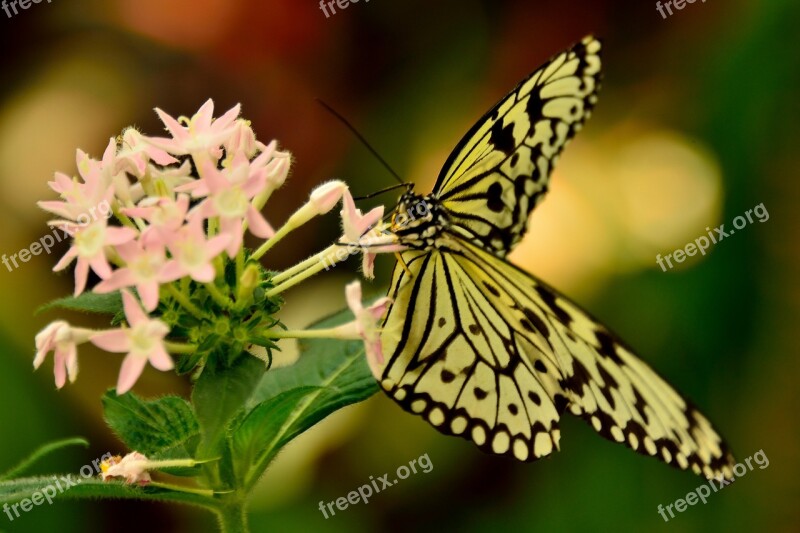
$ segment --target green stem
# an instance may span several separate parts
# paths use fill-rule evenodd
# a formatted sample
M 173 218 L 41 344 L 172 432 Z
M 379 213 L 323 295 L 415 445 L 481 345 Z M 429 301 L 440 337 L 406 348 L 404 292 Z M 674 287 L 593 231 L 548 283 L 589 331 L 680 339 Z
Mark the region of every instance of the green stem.
M 335 328 L 315 329 L 307 330 L 283 330 L 267 331 L 262 333 L 264 337 L 273 339 L 292 338 L 332 338 L 339 339 L 344 338 L 341 331 L 338 326 Z
M 272 282 L 276 285 L 280 284 L 301 272 L 307 269 L 316 263 L 323 263 L 326 257 L 340 247 L 336 245 L 332 245 L 318 253 L 295 265 L 286 270 L 279 273 L 272 278 Z
M 158 487 L 178 492 L 182 492 L 191 494 L 195 494 L 211 498 L 214 494 L 214 491 L 209 489 L 198 489 L 177 485 L 153 481 L 148 484 L 151 486 Z
M 259 260 L 264 254 L 295 228 L 287 222 L 270 238 L 263 243 L 253 254 L 251 257 L 255 260 Z
M 236 279 L 237 287 L 240 282 L 242 274 L 243 274 L 245 262 L 244 251 L 244 244 L 239 249 L 238 254 L 237 252 L 235 267 L 236 265 Z
M 217 512 L 221 530 L 224 533 L 245 533 L 249 532 L 246 512 L 243 503 L 237 502 L 220 508 Z
M 43 457 L 55 451 L 67 446 L 78 445 L 85 447 L 89 447 L 89 442 L 85 439 L 81 437 L 74 437 L 51 442 L 43 445 L 38 448 L 30 455 L 15 466 L 0 476 L 0 480 L 11 479 L 19 476 Z
M 125 226 L 140 230 L 140 231 L 144 229 L 144 224 L 137 224 L 126 215 L 117 208 L 113 210 L 114 216 Z
M 268 297 L 272 297 L 287 290 L 293 286 L 314 275 L 323 270 L 326 270 L 332 267 L 327 262 L 319 261 L 318 263 L 278 285 L 267 291 L 266 296 Z
M 164 285 L 165 286 L 171 297 L 177 301 L 184 308 L 197 318 L 202 319 L 204 315 L 203 311 L 191 302 L 187 296 L 177 289 L 172 283 Z
M 210 237 L 216 235 L 218 231 L 219 225 L 219 220 L 217 217 L 213 217 L 208 220 L 208 236 Z
M 164 345 L 168 352 L 176 354 L 191 354 L 197 350 L 197 345 L 181 343 L 169 341 L 164 341 Z
M 229 309 L 233 304 L 232 300 L 221 292 L 214 282 L 204 284 L 212 298 L 216 303 L 225 309 Z

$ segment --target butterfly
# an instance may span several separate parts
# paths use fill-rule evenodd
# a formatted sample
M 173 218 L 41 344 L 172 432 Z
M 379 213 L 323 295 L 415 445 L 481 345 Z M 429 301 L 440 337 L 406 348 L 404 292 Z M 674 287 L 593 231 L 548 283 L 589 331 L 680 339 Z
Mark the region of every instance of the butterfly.
M 567 411 L 587 421 L 602 436 L 644 454 L 708 477 L 732 477 L 733 456 L 707 419 L 608 329 L 564 295 L 504 259 L 526 232 L 528 215 L 547 192 L 549 175 L 563 148 L 590 115 L 597 100 L 601 74 L 601 42 L 590 35 L 538 68 L 484 115 L 461 140 L 447 160 L 430 195 L 417 195 L 410 183 L 396 204 L 390 229 L 404 249 L 393 272 L 389 294 L 392 302 L 383 319 L 381 334 L 384 362 L 376 369 L 382 390 L 409 412 L 422 416 L 441 433 L 467 438 L 485 451 L 530 462 L 560 449 L 559 418 Z

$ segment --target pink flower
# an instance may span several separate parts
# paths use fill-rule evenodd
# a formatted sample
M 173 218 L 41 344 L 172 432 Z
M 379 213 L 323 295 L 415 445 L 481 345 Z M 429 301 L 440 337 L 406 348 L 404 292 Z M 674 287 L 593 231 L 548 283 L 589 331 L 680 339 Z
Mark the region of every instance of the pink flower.
M 351 243 L 359 243 L 374 225 L 378 223 L 383 216 L 384 206 L 379 206 L 374 208 L 364 215 L 356 207 L 353 199 L 348 189 L 343 196 L 343 206 L 341 213 L 343 231 L 345 240 Z M 377 253 L 366 246 L 362 246 L 362 270 L 366 278 L 370 279 L 374 279 L 374 260 Z
M 320 215 L 325 214 L 331 210 L 339 201 L 348 189 L 344 182 L 337 180 L 324 183 L 317 187 L 310 193 L 309 204 L 315 208 L 315 215 Z
M 333 208 L 347 189 L 347 185 L 343 181 L 335 180 L 323 184 L 315 188 L 310 194 L 309 201 L 294 212 L 279 231 L 279 236 L 282 237 L 287 233 L 303 225 L 316 216 L 325 214 Z
M 55 383 L 58 389 L 63 387 L 68 376 L 70 382 L 74 382 L 78 374 L 77 345 L 87 341 L 91 332 L 85 329 L 71 327 L 66 321 L 54 321 L 37 334 L 35 338 L 35 343 L 37 351 L 33 364 L 35 369 L 39 368 L 50 351 L 54 351 L 54 369 Z
M 236 154 L 242 153 L 249 159 L 254 156 L 259 147 L 254 133 L 250 125 L 250 121 L 240 118 L 235 121 L 232 133 L 224 142 L 224 147 L 229 158 Z
M 157 167 L 149 163 L 147 172 L 150 177 L 152 182 L 158 184 L 163 184 L 168 194 L 173 194 L 177 188 L 197 181 L 197 178 L 192 175 L 192 166 L 190 160 L 186 159 L 178 166 Z M 133 186 L 133 189 L 139 188 L 143 189 L 141 182 Z M 144 196 L 143 190 L 141 196 Z
M 153 161 L 159 165 L 164 166 L 178 163 L 178 160 L 170 155 L 165 151 L 150 144 L 146 141 L 146 137 L 132 127 L 124 131 L 122 148 L 117 155 L 117 169 L 121 171 L 127 171 L 139 178 L 143 177 L 147 170 L 147 165 L 149 161 Z
M 180 193 L 176 199 L 165 197 L 147 197 L 136 207 L 122 209 L 123 213 L 129 216 L 146 220 L 149 224 L 142 234 L 142 240 L 145 245 L 157 245 L 166 246 L 174 240 L 179 229 L 183 226 L 187 216 L 190 201 L 188 196 Z
M 122 457 L 116 455 L 101 463 L 101 474 L 103 481 L 117 477 L 125 478 L 126 483 L 133 484 L 146 485 L 152 481 L 147 469 L 150 463 L 146 456 L 136 451 L 134 451 Z
M 88 225 L 82 226 L 66 221 L 56 221 L 49 223 L 74 236 L 72 246 L 55 266 L 52 271 L 59 271 L 65 268 L 77 257 L 77 264 L 75 270 L 75 296 L 81 294 L 85 288 L 90 266 L 101 279 L 107 279 L 111 274 L 111 268 L 106 257 L 106 246 L 117 246 L 133 240 L 138 233 L 131 228 L 123 227 L 109 227 L 105 219 L 100 219 Z
M 254 197 L 262 191 L 266 183 L 266 171 L 262 169 L 251 172 L 251 167 L 244 155 L 239 154 L 227 169 L 219 170 L 209 161 L 205 167 L 203 174 L 208 196 L 193 212 L 204 219 L 218 217 L 220 221 L 220 234 L 229 237 L 227 252 L 230 257 L 235 256 L 243 242 L 243 223 L 246 218 L 251 233 L 262 238 L 268 238 L 275 234 L 273 229 L 251 202 Z
M 287 177 L 291 162 L 291 157 L 289 153 L 276 150 L 277 142 L 274 140 L 267 145 L 257 142 L 260 152 L 251 162 L 251 167 L 257 169 L 264 168 L 266 173 L 266 185 L 260 196 L 267 195 L 282 186 Z
M 346 286 L 345 290 L 347 303 L 355 317 L 354 321 L 335 328 L 342 338 L 359 338 L 363 340 L 368 364 L 374 376 L 379 379 L 384 361 L 380 336 L 380 330 L 378 326 L 391 301 L 388 297 L 380 298 L 368 307 L 364 307 L 361 300 L 362 294 L 360 282 L 354 281 Z
M 108 279 L 102 281 L 95 286 L 93 291 L 97 293 L 108 293 L 126 287 L 135 286 L 147 312 L 151 312 L 156 309 L 159 301 L 159 284 L 164 281 L 163 271 L 166 259 L 163 245 L 159 243 L 144 245 L 136 240 L 117 247 L 120 256 L 125 262 L 125 266 L 114 271 Z
M 182 228 L 176 237 L 168 246 L 173 258 L 167 262 L 162 273 L 163 281 L 172 281 L 188 275 L 194 280 L 205 283 L 213 281 L 216 274 L 212 261 L 224 251 L 229 243 L 229 235 L 218 235 L 207 240 L 203 227 L 202 217 L 196 216 L 190 218 L 188 223 Z
M 222 154 L 222 145 L 230 139 L 236 132 L 236 125 L 235 121 L 239 114 L 241 108 L 238 104 L 232 108 L 221 117 L 213 120 L 214 100 L 208 99 L 191 119 L 182 119 L 188 123 L 185 127 L 177 120 L 156 107 L 156 112 L 173 138 L 153 137 L 145 137 L 146 142 L 171 154 L 176 155 L 193 154 L 191 155 L 208 154 L 218 160 Z
M 102 349 L 110 352 L 127 353 L 122 364 L 117 384 L 117 394 L 123 394 L 131 389 L 141 374 L 147 362 L 157 369 L 163 371 L 171 370 L 175 366 L 164 345 L 164 339 L 169 332 L 169 326 L 157 319 L 150 319 L 130 292 L 123 289 L 122 294 L 125 315 L 130 328 L 124 328 L 96 333 L 89 338 L 91 342 Z
M 42 208 L 68 220 L 77 221 L 90 218 L 91 213 L 97 210 L 99 205 L 105 202 L 107 208 L 110 212 L 110 203 L 113 198 L 113 188 L 109 177 L 104 176 L 103 167 L 101 163 L 90 158 L 82 150 L 77 150 L 76 161 L 81 177 L 80 181 L 76 178 L 72 178 L 60 172 L 56 172 L 53 181 L 49 182 L 50 188 L 61 196 L 62 201 L 40 201 L 36 204 Z M 107 160 L 112 156 L 106 155 Z

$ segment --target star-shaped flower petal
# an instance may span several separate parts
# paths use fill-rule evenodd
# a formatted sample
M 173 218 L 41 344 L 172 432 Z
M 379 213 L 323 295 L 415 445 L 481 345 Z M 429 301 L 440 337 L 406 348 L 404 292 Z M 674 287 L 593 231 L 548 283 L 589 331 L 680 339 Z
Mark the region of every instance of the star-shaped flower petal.
M 363 340 L 368 364 L 374 376 L 379 380 L 384 362 L 380 337 L 380 330 L 378 326 L 391 301 L 388 297 L 380 298 L 368 307 L 364 307 L 362 303 L 362 292 L 360 282 L 354 281 L 346 286 L 345 290 L 347 303 L 355 317 L 354 321 L 335 328 L 339 338 L 359 338 Z
M 117 394 L 121 395 L 129 391 L 138 379 L 148 362 L 155 368 L 162 371 L 173 369 L 174 364 L 164 345 L 164 339 L 171 329 L 161 320 L 149 318 L 131 293 L 123 288 L 122 293 L 124 310 L 129 327 L 97 333 L 91 336 L 90 341 L 97 346 L 107 351 L 119 353 L 127 353 L 122 364 L 117 384 Z
M 33 364 L 35 369 L 39 368 L 50 351 L 54 351 L 54 369 L 55 383 L 58 389 L 63 387 L 68 376 L 70 382 L 74 382 L 78 374 L 77 345 L 85 342 L 89 339 L 90 331 L 82 328 L 74 328 L 64 321 L 54 321 L 35 336 L 35 343 L 37 351 Z
M 370 279 L 374 279 L 374 261 L 376 252 L 370 249 L 367 243 L 362 241 L 376 224 L 383 218 L 384 206 L 379 206 L 370 210 L 365 216 L 361 211 L 355 207 L 355 203 L 348 189 L 344 194 L 342 199 L 343 207 L 340 213 L 341 215 L 344 238 L 348 243 L 360 243 L 362 252 L 362 270 L 366 278 Z

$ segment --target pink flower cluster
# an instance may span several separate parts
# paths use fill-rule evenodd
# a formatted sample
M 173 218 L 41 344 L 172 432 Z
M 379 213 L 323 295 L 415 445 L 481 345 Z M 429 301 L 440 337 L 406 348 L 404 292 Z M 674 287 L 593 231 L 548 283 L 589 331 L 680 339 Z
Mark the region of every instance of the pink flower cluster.
M 63 218 L 49 222 L 73 235 L 73 245 L 53 270 L 63 270 L 75 259 L 75 296 L 84 292 L 90 268 L 102 280 L 93 291 L 104 293 L 135 286 L 147 311 L 153 311 L 157 307 L 159 285 L 187 276 L 199 282 L 210 282 L 215 276 L 212 261 L 224 251 L 232 258 L 242 246 L 244 222 L 255 236 L 266 238 L 275 233 L 252 201 L 258 196 L 265 198 L 284 183 L 290 164 L 289 153 L 277 151 L 275 142 L 265 145 L 257 140 L 248 122 L 239 117 L 239 105 L 213 120 L 213 102 L 209 99 L 194 116 L 182 122 L 156 109 L 172 137 L 147 137 L 132 128 L 123 133 L 120 145 L 112 137 L 101 161 L 95 161 L 79 150 L 76 160 L 81 180 L 57 173 L 50 187 L 61 195 L 62 201 L 39 202 L 39 206 Z M 98 218 L 87 224 L 79 224 L 79 218 L 103 204 L 112 206 L 123 226 L 111 226 L 109 218 Z M 214 219 L 220 230 L 213 236 L 206 235 L 203 222 Z M 192 175 L 192 162 L 199 176 Z M 112 270 L 111 261 L 120 268 Z M 190 202 L 200 201 L 190 209 Z
M 192 303 L 189 286 L 202 286 L 227 311 L 243 313 L 257 283 L 237 280 L 238 290 L 227 286 L 223 275 L 227 258 L 236 258 L 237 270 L 244 262 L 243 238 L 245 230 L 267 241 L 249 257 L 256 261 L 286 234 L 314 217 L 328 212 L 342 200 L 343 241 L 361 247 L 363 275 L 372 278 L 375 253 L 399 250 L 391 237 L 381 232 L 382 205 L 364 214 L 356 208 L 347 186 L 341 180 L 324 183 L 311 192 L 309 200 L 276 232 L 260 212 L 273 192 L 284 184 L 291 164 L 290 153 L 278 150 L 276 141 L 265 144 L 257 140 L 248 120 L 239 117 L 239 104 L 217 118 L 213 118 L 214 103 L 209 99 L 193 116 L 176 119 L 156 108 L 170 136 L 149 138 L 131 127 L 118 138 L 111 138 L 101 160 L 96 160 L 77 150 L 78 178 L 56 173 L 50 187 L 60 196 L 60 200 L 39 202 L 40 207 L 60 217 L 48 223 L 73 236 L 71 247 L 53 269 L 59 272 L 75 261 L 75 297 L 86 291 L 90 270 L 101 280 L 90 290 L 96 293 L 121 292 L 127 325 L 121 328 L 97 331 L 74 327 L 63 321 L 54 321 L 36 336 L 35 369 L 41 365 L 49 352 L 54 352 L 56 386 L 61 388 L 67 380 L 74 381 L 78 374 L 77 345 L 88 342 L 110 352 L 126 353 L 117 383 L 118 395 L 131 389 L 148 363 L 162 372 L 175 367 L 170 353 L 193 353 L 198 346 L 170 340 L 168 323 L 152 316 L 166 296 L 179 303 L 182 310 L 201 320 L 210 312 Z M 377 325 L 389 301 L 384 299 L 365 310 L 360 301 L 360 284 L 347 286 L 347 300 L 357 319 L 332 333 L 335 338 L 363 338 L 372 367 L 382 359 Z M 266 296 L 273 296 L 319 271 L 332 252 L 329 248 L 316 263 L 310 259 L 283 273 L 282 282 Z

